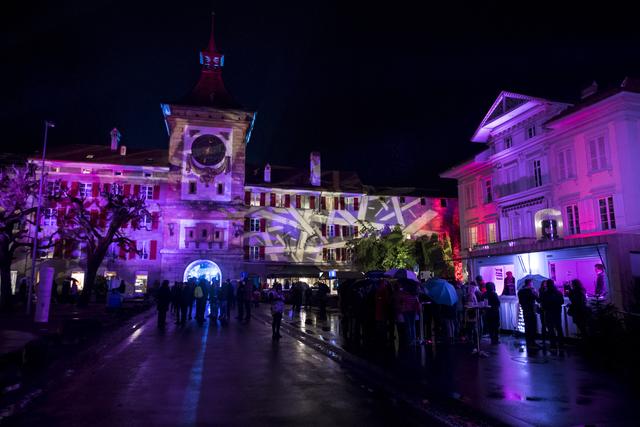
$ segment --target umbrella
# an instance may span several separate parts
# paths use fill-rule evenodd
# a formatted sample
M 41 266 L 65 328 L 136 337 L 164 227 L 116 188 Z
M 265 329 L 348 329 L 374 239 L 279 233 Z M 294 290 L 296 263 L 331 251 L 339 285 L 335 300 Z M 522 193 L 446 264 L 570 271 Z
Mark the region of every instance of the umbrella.
M 428 296 L 437 304 L 446 305 L 450 306 L 456 303 L 458 299 L 456 291 L 453 285 L 443 279 L 438 279 L 432 278 L 426 281 L 427 292 Z
M 384 277 L 385 277 L 386 273 L 384 271 L 380 270 L 372 270 L 365 273 L 365 277 L 369 279 L 380 279 Z
M 393 278 L 400 279 L 407 279 L 419 283 L 419 281 L 416 275 L 412 270 L 404 269 L 390 269 L 384 274 L 386 275 Z
M 517 281 L 517 289 L 520 290 L 524 285 L 525 280 L 528 279 L 532 279 L 533 283 L 532 282 L 534 289 L 539 289 L 542 281 L 548 280 L 548 278 L 538 274 L 530 274 L 523 277 Z

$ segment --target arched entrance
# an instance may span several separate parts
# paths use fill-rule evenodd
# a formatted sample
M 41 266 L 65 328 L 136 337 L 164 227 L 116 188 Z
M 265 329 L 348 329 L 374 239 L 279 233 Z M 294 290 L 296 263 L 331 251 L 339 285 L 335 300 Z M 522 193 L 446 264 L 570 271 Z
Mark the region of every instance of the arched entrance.
M 196 280 L 203 278 L 210 283 L 215 283 L 220 284 L 222 277 L 220 268 L 217 264 L 210 260 L 196 260 L 187 266 L 184 272 L 184 277 L 183 281 L 186 282 L 191 278 L 195 278 Z

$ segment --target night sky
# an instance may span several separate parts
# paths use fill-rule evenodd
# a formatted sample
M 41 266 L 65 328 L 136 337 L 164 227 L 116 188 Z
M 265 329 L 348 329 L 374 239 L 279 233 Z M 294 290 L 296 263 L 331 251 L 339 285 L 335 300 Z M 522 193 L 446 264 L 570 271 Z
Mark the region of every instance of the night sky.
M 640 76 L 640 35 L 633 11 L 608 0 L 593 7 L 584 2 L 572 7 L 561 3 L 476 1 L 472 7 L 453 0 L 436 7 L 427 2 L 369 2 L 367 7 L 344 6 L 345 2 L 292 2 L 206 1 L 154 2 L 87 0 L 64 2 L 63 6 L 44 1 L 26 2 L 0 14 L 1 49 L 0 78 L 2 89 L 0 111 L 3 151 L 28 152 L 39 148 L 42 138 L 42 119 L 53 119 L 58 126 L 50 133 L 50 145 L 73 143 L 108 144 L 110 128 L 118 127 L 123 135 L 122 143 L 133 147 L 167 147 L 168 140 L 158 104 L 180 98 L 195 84 L 199 70 L 198 52 L 206 46 L 210 29 L 210 10 L 216 9 L 216 42 L 225 55 L 225 85 L 239 102 L 259 112 L 255 130 L 248 148 L 248 162 L 307 167 L 310 150 L 321 150 L 323 168 L 356 170 L 366 184 L 426 187 L 451 191 L 453 186 L 436 178 L 441 171 L 472 156 L 481 147 L 468 141 L 501 89 L 565 101 L 576 102 L 581 89 L 595 80 L 603 87 L 619 84 L 626 75 Z

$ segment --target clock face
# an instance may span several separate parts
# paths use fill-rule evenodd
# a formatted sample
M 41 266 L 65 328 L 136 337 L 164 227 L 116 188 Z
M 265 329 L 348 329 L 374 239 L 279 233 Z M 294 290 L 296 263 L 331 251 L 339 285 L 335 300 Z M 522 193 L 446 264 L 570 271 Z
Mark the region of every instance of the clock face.
M 193 143 L 191 149 L 193 159 L 203 166 L 213 166 L 219 164 L 224 159 L 226 152 L 226 147 L 222 140 L 213 135 L 201 135 Z

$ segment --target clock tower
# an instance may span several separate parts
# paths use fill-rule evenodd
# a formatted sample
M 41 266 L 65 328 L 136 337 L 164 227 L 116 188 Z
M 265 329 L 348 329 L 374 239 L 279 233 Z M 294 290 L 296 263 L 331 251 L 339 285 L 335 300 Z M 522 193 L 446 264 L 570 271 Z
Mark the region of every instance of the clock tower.
M 211 33 L 207 48 L 200 52 L 200 75 L 197 83 L 187 96 L 177 101 L 161 105 L 169 136 L 169 159 L 170 167 L 166 209 L 163 214 L 172 231 L 166 236 L 162 260 L 168 270 L 200 260 L 210 260 L 217 264 L 226 278 L 239 277 L 241 267 L 236 260 L 242 260 L 242 237 L 238 232 L 243 226 L 243 214 L 246 143 L 255 115 L 235 102 L 225 87 L 222 74 L 225 58 L 217 49 L 214 37 L 213 15 Z

